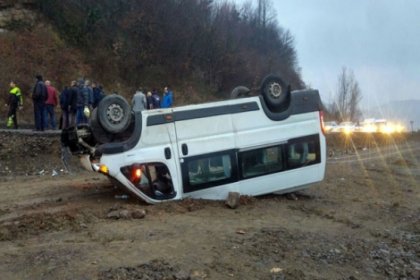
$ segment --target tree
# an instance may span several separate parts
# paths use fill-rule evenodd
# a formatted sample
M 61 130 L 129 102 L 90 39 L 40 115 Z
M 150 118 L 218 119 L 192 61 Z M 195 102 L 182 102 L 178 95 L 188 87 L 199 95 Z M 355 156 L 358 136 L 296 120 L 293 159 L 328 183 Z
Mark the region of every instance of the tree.
M 163 83 L 176 84 L 184 84 L 192 81 L 207 87 L 211 92 L 224 94 L 240 84 L 252 87 L 258 86 L 264 76 L 271 73 L 280 75 L 293 88 L 300 88 L 304 86 L 300 73 L 292 34 L 278 25 L 271 0 L 259 0 L 255 6 L 249 1 L 240 8 L 232 0 L 170 0 L 150 1 L 104 0 L 99 3 L 95 0 L 65 0 L 61 1 L 47 0 L 38 0 L 41 13 L 55 26 L 68 45 L 81 50 L 86 56 L 85 60 L 95 71 L 95 79 L 128 85 L 127 92 L 138 86 L 139 78 L 144 86 L 155 87 Z
M 269 0 L 258 0 L 257 13 L 257 21 L 260 26 L 265 27 L 273 22 L 276 17 L 276 15 L 275 11 L 272 6 L 272 2 Z
M 362 98 L 361 91 L 359 85 L 357 81 L 354 81 L 354 84 L 352 85 L 350 97 L 349 102 L 349 117 L 351 121 L 356 122 L 358 121 L 361 115 L 361 111 L 359 108 L 359 104 Z
M 338 83 L 335 103 L 332 107 L 333 112 L 330 113 L 333 115 L 337 115 L 339 121 L 347 121 L 358 122 L 361 112 L 359 108 L 359 104 L 362 98 L 361 90 L 352 70 L 347 70 L 346 67 L 343 67 L 341 72 L 338 77 Z

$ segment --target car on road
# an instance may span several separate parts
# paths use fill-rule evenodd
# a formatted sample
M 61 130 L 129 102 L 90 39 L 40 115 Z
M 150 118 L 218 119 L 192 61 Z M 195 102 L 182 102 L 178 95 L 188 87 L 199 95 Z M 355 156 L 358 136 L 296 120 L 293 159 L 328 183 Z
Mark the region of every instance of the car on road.
M 346 122 L 341 122 L 338 127 L 339 132 L 346 134 L 350 134 L 356 131 L 356 124 L 352 122 L 348 121 L 344 121 Z
M 326 133 L 335 133 L 340 132 L 339 129 L 339 128 L 338 124 L 334 121 L 328 121 L 330 122 L 325 122 L 324 124 L 324 128 Z

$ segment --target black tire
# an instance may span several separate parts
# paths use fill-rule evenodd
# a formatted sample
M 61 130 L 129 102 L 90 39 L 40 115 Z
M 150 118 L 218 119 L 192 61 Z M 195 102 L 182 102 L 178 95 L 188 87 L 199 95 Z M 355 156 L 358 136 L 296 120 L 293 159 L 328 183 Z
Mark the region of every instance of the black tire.
M 105 131 L 103 127 L 100 125 L 98 117 L 98 108 L 96 108 L 91 112 L 91 117 L 89 121 L 89 124 L 91 128 L 92 133 L 94 137 L 97 142 L 102 144 L 112 142 L 114 135 L 109 133 Z
M 105 131 L 113 134 L 117 134 L 125 131 L 130 124 L 131 114 L 131 108 L 127 101 L 121 96 L 115 94 L 104 97 L 98 105 L 98 117 L 99 123 Z
M 280 77 L 273 75 L 269 75 L 263 79 L 260 90 L 263 97 L 268 107 L 274 111 L 278 111 L 280 109 L 284 107 L 286 101 L 289 97 L 290 93 L 286 84 Z
M 238 86 L 234 88 L 231 93 L 230 98 L 233 99 L 247 97 L 251 96 L 250 95 L 250 89 L 244 86 Z

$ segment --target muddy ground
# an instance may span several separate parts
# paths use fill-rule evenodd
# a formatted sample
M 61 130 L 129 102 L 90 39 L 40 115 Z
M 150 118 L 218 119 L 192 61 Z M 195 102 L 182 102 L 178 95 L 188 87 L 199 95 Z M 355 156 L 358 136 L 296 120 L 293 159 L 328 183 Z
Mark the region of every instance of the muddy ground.
M 391 138 L 383 136 L 373 138 L 363 137 L 344 138 L 336 135 L 328 137 L 329 146 L 326 177 L 324 181 L 292 196 L 279 196 L 271 195 L 255 198 L 243 198 L 238 209 L 228 209 L 223 202 L 187 200 L 156 205 L 148 205 L 133 198 L 127 200 L 115 199 L 122 191 L 114 188 L 105 177 L 82 171 L 74 160 L 68 170 L 61 160 L 58 134 L 16 133 L 0 132 L 0 279 L 420 279 L 420 136 Z

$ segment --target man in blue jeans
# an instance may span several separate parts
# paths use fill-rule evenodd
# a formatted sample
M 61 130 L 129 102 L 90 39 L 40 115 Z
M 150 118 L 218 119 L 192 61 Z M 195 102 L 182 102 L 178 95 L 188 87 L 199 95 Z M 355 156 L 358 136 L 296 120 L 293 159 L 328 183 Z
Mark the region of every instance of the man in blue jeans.
M 58 103 L 58 95 L 57 91 L 51 84 L 49 80 L 45 80 L 45 85 L 47 89 L 47 99 L 45 102 L 45 120 L 44 129 L 49 129 L 49 125 L 54 131 L 56 128 L 55 109 Z
M 39 131 L 43 131 L 45 122 L 44 118 L 45 102 L 47 98 L 47 90 L 45 84 L 44 84 L 42 75 L 36 75 L 36 80 L 37 80 L 32 93 L 32 97 L 34 108 L 34 110 L 35 130 Z

